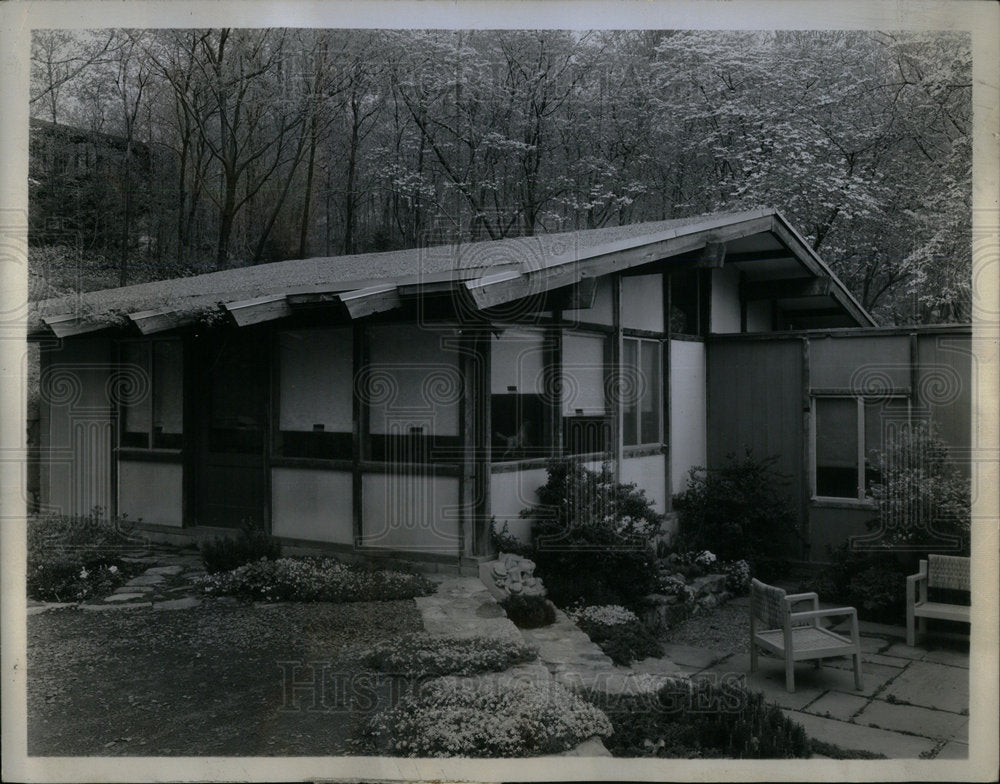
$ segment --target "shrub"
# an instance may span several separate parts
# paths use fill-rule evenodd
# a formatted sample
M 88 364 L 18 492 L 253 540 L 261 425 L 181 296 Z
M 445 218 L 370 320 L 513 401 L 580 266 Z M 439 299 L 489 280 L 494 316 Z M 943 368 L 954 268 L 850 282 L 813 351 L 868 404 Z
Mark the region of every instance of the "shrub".
M 133 535 L 131 523 L 124 518 L 105 518 L 101 508 L 96 508 L 87 516 L 50 516 L 29 518 L 27 528 L 27 556 L 26 591 L 30 598 L 43 601 L 71 601 L 106 596 L 146 567 L 122 561 L 122 556 L 145 545 Z
M 518 628 L 527 629 L 537 628 L 551 625 L 555 620 L 555 608 L 551 601 L 541 596 L 533 595 L 529 596 L 517 595 L 512 595 L 500 603 L 508 617 Z
M 880 531 L 882 545 L 888 549 L 918 550 L 969 556 L 970 550 L 971 513 L 970 481 L 958 472 L 933 424 L 919 423 L 901 428 L 889 436 L 886 448 L 876 453 L 874 460 L 882 481 L 871 485 L 872 496 L 879 507 L 879 516 L 868 525 Z
M 614 756 L 625 757 L 787 758 L 810 756 L 809 741 L 802 727 L 784 716 L 777 706 L 766 703 L 760 693 L 750 691 L 739 681 L 714 682 L 704 679 L 694 683 L 680 680 L 666 685 L 653 695 L 633 694 L 611 695 L 601 692 L 590 692 L 586 698 L 606 713 L 613 727 L 613 732 L 604 742 Z
M 568 613 L 570 617 L 616 664 L 627 666 L 633 662 L 652 656 L 662 656 L 662 648 L 634 613 L 624 607 L 613 606 L 592 606 Z
M 238 567 L 231 571 L 208 575 L 202 579 L 205 593 L 236 596 L 248 600 L 277 601 L 324 601 L 328 602 L 379 601 L 406 599 L 433 593 L 434 585 L 422 575 L 387 570 L 369 569 L 347 564 L 328 558 L 281 558 L 274 560 L 264 559 Z
M 748 449 L 741 460 L 730 454 L 724 467 L 711 470 L 701 468 L 691 469 L 686 490 L 673 500 L 679 515 L 679 545 L 690 550 L 709 550 L 722 560 L 748 559 L 756 575 L 773 570 L 774 560 L 784 555 L 796 530 L 795 515 L 786 496 L 778 489 L 787 482 L 787 477 L 775 471 L 776 456 L 757 460 Z
M 471 675 L 484 672 L 500 672 L 515 665 L 535 660 L 537 652 L 522 641 L 488 637 L 457 638 L 418 633 L 380 642 L 363 653 L 360 664 L 372 670 L 411 678 L 448 675 Z
M 418 693 L 405 695 L 395 707 L 376 715 L 367 725 L 357 745 L 360 752 L 380 755 L 422 757 L 526 757 L 564 752 L 595 736 L 603 736 L 611 733 L 611 724 L 601 711 L 553 681 L 527 683 L 520 681 L 477 685 L 445 679 L 425 683 Z
M 509 553 L 532 559 L 534 558 L 534 547 L 529 543 L 523 542 L 511 533 L 507 522 L 505 522 L 499 532 L 496 527 L 496 521 L 492 519 L 490 528 L 491 542 L 495 553 Z
M 856 607 L 863 619 L 893 623 L 902 623 L 905 618 L 905 577 L 910 570 L 891 553 L 872 551 L 854 551 L 845 543 L 833 551 L 831 563 L 820 570 L 815 577 L 802 583 L 803 589 L 817 592 L 823 600 Z
M 744 558 L 736 561 L 722 563 L 721 572 L 726 575 L 726 586 L 729 591 L 735 594 L 740 595 L 745 594 L 749 590 L 751 577 L 751 571 L 749 563 Z
M 230 571 L 238 567 L 262 559 L 275 560 L 281 557 L 281 544 L 260 526 L 254 524 L 252 520 L 244 520 L 237 538 L 225 537 L 217 537 L 202 544 L 200 549 L 205 569 L 209 574 Z
M 521 513 L 531 518 L 534 547 L 533 559 L 537 566 L 536 574 L 543 580 L 550 598 L 558 605 L 565 606 L 581 601 L 587 604 L 620 604 L 635 606 L 654 589 L 657 571 L 653 542 L 658 533 L 662 518 L 653 508 L 651 501 L 633 484 L 616 483 L 607 464 L 599 471 L 590 471 L 576 460 L 560 459 L 549 462 L 547 481 L 538 491 L 539 504 Z

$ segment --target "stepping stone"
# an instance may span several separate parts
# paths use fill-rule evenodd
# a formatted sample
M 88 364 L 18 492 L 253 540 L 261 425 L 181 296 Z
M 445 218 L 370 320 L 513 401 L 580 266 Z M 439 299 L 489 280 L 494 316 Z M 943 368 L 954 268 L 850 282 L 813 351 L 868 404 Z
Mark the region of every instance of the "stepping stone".
M 968 669 L 969 667 L 969 653 L 955 650 L 942 649 L 928 652 L 924 657 L 923 661 L 943 664 Z
M 176 565 L 168 565 L 166 566 L 160 566 L 147 569 L 145 573 L 148 575 L 170 575 L 170 576 L 179 574 L 182 570 L 182 566 Z
M 919 758 L 922 753 L 931 752 L 936 746 L 937 741 L 820 717 L 799 711 L 785 710 L 785 715 L 803 726 L 809 737 L 852 750 L 865 750 L 883 754 L 890 758 Z
M 149 574 L 147 573 L 134 578 L 126 583 L 125 585 L 130 587 L 135 586 L 148 586 L 157 585 L 163 583 L 165 578 L 161 575 L 157 574 Z
M 187 609 L 199 606 L 201 603 L 200 599 L 193 597 L 186 597 L 178 599 L 158 602 L 153 603 L 153 608 L 157 610 L 180 610 Z
M 817 700 L 804 708 L 805 711 L 813 714 L 843 721 L 847 721 L 866 706 L 870 698 L 833 691 L 825 694 Z
M 128 610 L 138 609 L 143 608 L 148 609 L 152 607 L 151 602 L 143 602 L 132 604 L 127 603 L 115 604 L 89 605 L 80 605 L 81 609 L 89 611 Z
M 969 709 L 969 670 L 928 662 L 914 662 L 906 669 L 888 686 L 880 698 L 886 699 L 891 695 L 900 701 L 919 706 L 960 713 Z
M 145 593 L 116 593 L 110 596 L 109 596 L 104 599 L 105 602 L 122 602 L 129 601 L 133 599 L 140 599 L 145 598 Z
M 885 729 L 944 740 L 957 740 L 963 742 L 968 741 L 968 718 L 957 714 L 909 705 L 897 705 L 875 699 L 854 721 L 859 724 L 872 725 Z
M 75 607 L 77 603 L 63 602 L 50 602 L 46 603 L 39 603 L 33 606 L 27 608 L 27 615 L 37 615 L 51 610 L 55 610 L 70 607 Z
M 145 593 L 154 591 L 153 586 L 136 586 L 124 585 L 126 586 L 121 586 L 115 589 L 114 594 L 126 593 Z

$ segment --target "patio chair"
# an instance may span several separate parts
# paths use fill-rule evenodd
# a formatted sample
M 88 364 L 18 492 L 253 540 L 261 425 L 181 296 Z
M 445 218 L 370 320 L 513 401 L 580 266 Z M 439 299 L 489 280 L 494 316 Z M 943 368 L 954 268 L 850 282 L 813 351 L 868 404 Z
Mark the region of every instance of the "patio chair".
M 794 693 L 794 665 L 796 661 L 815 660 L 817 669 L 821 668 L 821 659 L 830 657 L 853 656 L 855 688 L 859 690 L 863 688 L 861 665 L 861 648 L 856 608 L 844 607 L 820 610 L 817 593 L 787 594 L 784 590 L 752 579 L 750 600 L 751 672 L 757 671 L 758 646 L 785 660 L 786 690 Z M 819 620 L 825 617 L 849 617 L 851 622 L 850 637 L 823 627 Z M 793 613 L 793 606 L 806 601 L 812 601 L 812 610 Z

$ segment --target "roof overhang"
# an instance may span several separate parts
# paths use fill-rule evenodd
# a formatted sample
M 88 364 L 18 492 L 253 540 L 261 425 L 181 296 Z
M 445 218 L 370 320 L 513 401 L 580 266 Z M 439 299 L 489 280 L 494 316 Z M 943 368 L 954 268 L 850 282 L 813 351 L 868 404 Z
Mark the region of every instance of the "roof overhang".
M 555 242 L 556 234 L 527 239 L 539 244 L 530 261 L 453 269 L 428 275 L 414 274 L 371 280 L 353 280 L 276 292 L 255 298 L 230 301 L 216 299 L 201 304 L 201 316 L 208 308 L 241 327 L 282 319 L 308 308 L 337 306 L 352 320 L 400 308 L 406 300 L 451 291 L 480 311 L 558 290 L 573 292 L 575 298 L 593 299 L 593 289 L 582 285 L 603 276 L 653 264 L 696 260 L 697 266 L 711 269 L 734 263 L 744 274 L 743 295 L 747 302 L 769 300 L 807 326 L 875 326 L 875 322 L 804 239 L 774 209 L 761 209 L 734 215 L 711 216 L 682 225 L 580 249 L 569 242 Z M 183 307 L 146 310 L 128 314 L 128 322 L 143 336 L 186 327 L 198 320 L 197 308 Z M 43 317 L 41 322 L 59 338 L 105 329 L 109 325 L 92 317 L 64 314 Z

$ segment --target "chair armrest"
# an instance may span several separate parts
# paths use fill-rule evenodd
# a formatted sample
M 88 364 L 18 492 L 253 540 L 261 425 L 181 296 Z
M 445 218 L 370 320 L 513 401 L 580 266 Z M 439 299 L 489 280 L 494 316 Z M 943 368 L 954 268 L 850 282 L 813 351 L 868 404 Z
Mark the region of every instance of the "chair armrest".
M 814 592 L 806 592 L 808 593 L 790 594 L 785 596 L 785 601 L 790 604 L 792 604 L 811 599 L 811 600 L 818 601 L 818 595 Z
M 856 617 L 857 613 L 856 608 L 852 607 L 843 607 L 839 608 L 833 608 L 822 610 L 816 610 L 793 613 L 790 613 L 790 620 L 802 619 L 817 618 L 831 616 L 852 616 Z
M 906 577 L 907 583 L 912 583 L 916 585 L 927 580 L 928 578 L 928 574 L 923 572 L 915 574 Z

